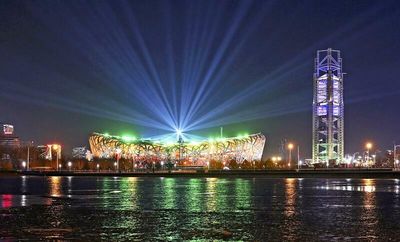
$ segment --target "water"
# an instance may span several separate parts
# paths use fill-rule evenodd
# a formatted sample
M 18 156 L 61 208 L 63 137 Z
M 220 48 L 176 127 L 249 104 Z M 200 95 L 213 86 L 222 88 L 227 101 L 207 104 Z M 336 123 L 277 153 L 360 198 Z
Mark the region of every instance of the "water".
M 400 181 L 396 179 L 291 179 L 243 178 L 134 178 L 92 177 L 38 177 L 0 177 L 0 239 L 28 239 L 32 240 L 47 239 L 70 239 L 87 240 L 100 239 L 108 241 L 125 240 L 149 241 L 162 240 L 178 241 L 187 240 L 206 241 L 215 240 L 270 241 L 316 241 L 348 240 L 355 241 L 390 241 L 399 240 L 400 230 Z

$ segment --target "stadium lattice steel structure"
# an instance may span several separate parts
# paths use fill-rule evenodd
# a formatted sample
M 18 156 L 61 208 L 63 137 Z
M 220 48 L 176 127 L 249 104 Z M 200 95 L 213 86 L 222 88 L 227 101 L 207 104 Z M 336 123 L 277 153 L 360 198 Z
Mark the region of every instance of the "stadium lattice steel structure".
M 189 164 L 199 166 L 206 166 L 208 161 L 213 160 L 224 162 L 232 160 L 241 163 L 246 160 L 251 161 L 261 160 L 266 140 L 265 136 L 261 133 L 236 137 L 230 138 L 220 138 L 207 140 L 199 142 L 176 142 L 172 143 L 140 139 L 140 140 L 125 138 L 127 137 L 111 136 L 106 134 L 94 133 L 89 138 L 90 147 L 94 157 L 103 158 L 114 158 L 118 159 L 122 158 L 136 161 L 170 161 L 174 162 L 184 160 Z

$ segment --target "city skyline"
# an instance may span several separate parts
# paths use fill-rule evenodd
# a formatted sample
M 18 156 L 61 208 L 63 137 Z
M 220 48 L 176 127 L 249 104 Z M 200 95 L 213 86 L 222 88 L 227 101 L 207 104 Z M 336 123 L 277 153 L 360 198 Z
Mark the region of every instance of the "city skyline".
M 394 41 L 400 37 L 396 17 L 400 12 L 394 0 L 381 4 L 373 1 L 329 3 L 323 9 L 318 1 L 304 3 L 284 17 L 286 3 L 254 1 L 230 2 L 154 2 L 147 4 L 138 2 L 134 5 L 126 2 L 99 4 L 90 9 L 91 1 L 82 5 L 89 7 L 82 10 L 77 4 L 65 2 L 41 2 L 37 4 L 5 1 L 1 13 L 3 22 L 1 38 L 3 44 L 0 48 L 0 82 L 3 87 L 0 93 L 2 122 L 15 124 L 16 133 L 24 140 L 35 140 L 38 144 L 59 142 L 68 147 L 87 145 L 87 137 L 93 132 L 108 132 L 119 135 L 127 133 L 145 137 L 158 136 L 174 132 L 177 127 L 191 135 L 202 136 L 217 136 L 222 125 L 227 136 L 235 136 L 241 132 L 255 133 L 260 131 L 267 136 L 267 156 L 278 153 L 279 141 L 284 138 L 300 145 L 303 157 L 311 158 L 313 61 L 317 50 L 331 48 L 340 50 L 345 61 L 343 68 L 345 74 L 344 95 L 346 105 L 345 152 L 350 153 L 363 149 L 366 141 L 372 141 L 381 149 L 390 149 L 400 133 L 400 128 L 396 123 L 400 116 L 397 111 L 400 86 L 396 76 L 396 68 L 400 63 L 400 45 Z
M 1 0 L 0 5 L 0 216 L 0 241 L 28 240 L 149 241 L 398 241 L 400 228 L 400 112 L 400 83 L 397 71 L 400 64 L 400 0 L 284 0 Z

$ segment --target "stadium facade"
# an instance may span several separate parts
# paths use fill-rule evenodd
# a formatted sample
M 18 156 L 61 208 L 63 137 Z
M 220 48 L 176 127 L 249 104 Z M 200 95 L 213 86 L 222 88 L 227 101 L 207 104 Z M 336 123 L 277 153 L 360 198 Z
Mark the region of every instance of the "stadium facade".
M 128 137 L 112 136 L 107 134 L 93 133 L 89 138 L 89 142 L 93 157 L 102 158 L 128 159 L 134 161 L 150 161 L 154 162 L 169 161 L 176 163 L 182 161 L 189 165 L 200 166 L 207 166 L 208 162 L 212 160 L 226 162 L 234 160 L 238 163 L 245 161 L 254 161 L 261 160 L 263 155 L 266 139 L 264 135 L 260 133 L 229 138 L 222 138 L 212 139 L 196 142 L 185 142 L 181 140 L 174 142 L 166 142 L 142 139 L 136 139 Z

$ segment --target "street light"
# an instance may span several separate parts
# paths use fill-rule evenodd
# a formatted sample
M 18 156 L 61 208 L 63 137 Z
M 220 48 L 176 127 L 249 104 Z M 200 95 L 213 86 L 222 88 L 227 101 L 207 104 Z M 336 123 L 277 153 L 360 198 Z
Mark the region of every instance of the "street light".
M 298 169 L 299 171 L 301 164 L 302 166 L 301 162 L 300 157 L 300 148 L 298 144 L 297 146 L 297 163 Z
M 72 162 L 70 160 L 68 163 L 68 167 L 71 172 L 71 170 Z
M 294 146 L 292 143 L 290 143 L 288 144 L 289 154 L 289 158 L 288 165 L 290 168 L 291 164 L 292 154 L 292 150 Z
M 273 163 L 276 167 L 278 166 L 277 161 L 278 161 L 278 157 L 273 156 L 271 159 Z
M 26 166 L 26 170 L 29 170 L 30 168 L 30 147 L 31 143 L 33 146 L 33 141 L 29 141 L 31 142 L 28 142 L 27 149 L 27 159 Z
M 27 164 L 24 160 L 22 163 L 23 168 L 25 169 Z
M 374 145 L 370 142 L 367 142 L 365 146 L 367 150 L 367 156 L 368 162 L 367 160 L 368 164 L 370 160 L 370 151 L 373 146 Z
M 51 147 L 49 148 L 55 150 L 56 152 L 56 165 L 57 169 L 61 168 L 61 164 L 59 164 L 59 160 L 61 157 L 61 145 L 57 144 L 52 144 L 47 146 Z
M 298 171 L 300 168 L 301 165 L 302 167 L 303 162 L 304 161 L 300 160 L 298 162 Z

